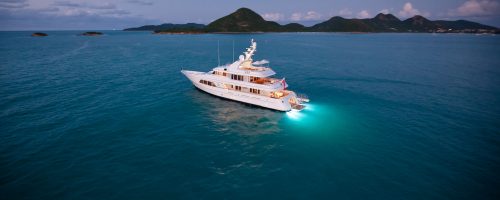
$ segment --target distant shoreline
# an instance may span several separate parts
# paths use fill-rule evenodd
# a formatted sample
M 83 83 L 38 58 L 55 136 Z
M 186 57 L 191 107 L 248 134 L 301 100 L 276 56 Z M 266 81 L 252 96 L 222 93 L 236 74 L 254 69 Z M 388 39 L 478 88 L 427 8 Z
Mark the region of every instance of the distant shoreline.
M 500 34 L 500 33 L 496 32 L 495 33 L 489 32 L 361 32 L 351 31 L 353 32 L 347 31 L 338 32 L 326 31 L 304 31 L 290 32 L 292 31 L 284 32 L 162 32 L 140 31 L 132 31 L 135 32 L 150 32 L 155 35 L 189 35 L 212 34 L 229 34 L 227 35 L 236 34 L 260 34 L 277 33 L 275 34 L 284 33 L 328 33 L 337 34 L 341 33 L 352 34 L 473 34 L 496 35 Z M 125 31 L 128 32 L 130 31 Z
M 120 32 L 138 32 L 149 33 L 155 35 L 190 35 L 213 34 L 225 34 L 229 35 L 233 34 L 237 35 L 238 34 L 284 34 L 288 33 L 292 34 L 296 33 L 300 34 L 301 33 L 308 34 L 306 33 L 317 34 L 375 34 L 457 34 L 478 35 L 496 35 L 500 34 L 500 33 L 474 33 L 452 32 L 447 32 L 443 33 L 437 32 L 338 32 L 316 31 L 312 31 L 280 32 L 199 32 L 195 33 L 183 32 L 169 32 L 155 33 L 151 31 L 142 30 L 140 31 L 134 31 L 112 30 L 103 30 L 101 31 Z M 29 32 L 34 33 L 34 31 L 20 30 L 1 30 L 0 32 Z M 45 32 L 78 32 L 74 30 L 50 30 L 48 31 L 42 31 Z M 75 35 L 82 35 L 82 33 L 78 33 Z
M 448 20 L 430 20 L 420 15 L 416 15 L 410 18 L 402 20 L 391 14 L 380 13 L 372 18 L 367 18 L 361 19 L 353 18 L 349 19 L 338 16 L 334 16 L 327 20 L 309 27 L 298 23 L 291 23 L 283 25 L 273 21 L 267 21 L 262 16 L 248 8 L 241 8 L 230 14 L 222 17 L 212 22 L 207 25 L 203 24 L 192 23 L 180 24 L 166 23 L 158 25 L 146 25 L 139 27 L 123 29 L 126 31 L 153 31 L 159 34 L 198 34 L 211 33 L 226 34 L 271 33 L 294 32 L 338 32 L 363 33 L 449 33 L 500 34 L 500 30 L 496 27 L 486 25 L 470 21 L 464 20 L 446 21 Z
M 202 34 L 206 34 L 208 33 L 198 32 L 152 32 L 152 34 L 159 35 L 189 35 Z

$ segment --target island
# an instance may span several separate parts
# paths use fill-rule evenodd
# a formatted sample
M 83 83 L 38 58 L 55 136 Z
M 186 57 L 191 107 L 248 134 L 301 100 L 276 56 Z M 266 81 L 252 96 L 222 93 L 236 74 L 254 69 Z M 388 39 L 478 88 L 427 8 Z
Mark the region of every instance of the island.
M 268 21 L 258 14 L 250 9 L 246 8 L 241 8 L 232 13 L 216 20 L 207 25 L 193 23 L 181 24 L 173 24 L 169 23 L 160 25 L 148 25 L 135 28 L 128 28 L 123 31 L 152 31 L 156 34 L 188 34 L 211 33 L 238 33 L 261 32 L 345 32 L 368 33 L 381 33 L 385 32 L 398 33 L 476 33 L 499 34 L 500 30 L 495 27 L 465 20 L 448 21 L 446 20 L 437 20 L 433 21 L 419 15 L 414 16 L 405 20 L 401 20 L 393 15 L 381 13 L 372 18 L 360 19 L 348 19 L 338 16 L 333 17 L 325 21 L 309 27 L 297 23 L 293 23 L 282 25 L 273 21 Z
M 154 34 L 202 34 L 207 32 L 204 31 L 197 31 L 181 30 L 177 31 L 167 30 L 169 31 L 161 30 L 157 30 L 152 33 Z
M 165 23 L 166 24 L 156 25 L 147 25 L 139 27 L 133 28 L 128 28 L 123 30 L 128 31 L 146 31 L 165 30 L 185 30 L 194 29 L 194 30 L 198 29 L 202 29 L 206 26 L 204 24 L 190 23 L 183 24 L 179 24 Z
M 84 32 L 86 33 L 82 33 L 81 35 L 86 36 L 99 36 L 103 34 L 100 32 Z
M 32 34 L 31 35 L 31 36 L 36 37 L 43 37 L 48 36 L 48 34 L 40 32 L 36 32 Z

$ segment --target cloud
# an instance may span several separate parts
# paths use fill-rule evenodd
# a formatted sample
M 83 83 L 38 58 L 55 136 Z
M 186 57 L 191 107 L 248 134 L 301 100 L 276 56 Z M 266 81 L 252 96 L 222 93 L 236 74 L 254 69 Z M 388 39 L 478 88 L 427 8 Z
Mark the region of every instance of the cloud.
M 120 17 L 131 14 L 131 12 L 122 9 L 118 9 L 116 5 L 111 3 L 106 3 L 96 4 L 85 2 L 80 3 L 76 2 L 66 1 L 56 1 L 51 5 L 59 10 L 53 14 L 61 16 L 92 16 L 90 15 L 97 16 L 109 16 Z
M 293 13 L 290 18 L 290 20 L 295 21 L 301 21 L 302 17 L 302 13 L 300 13 L 296 12 L 298 13 Z
M 51 5 L 57 6 L 72 7 L 82 7 L 81 4 L 71 2 L 67 1 L 56 1 Z
M 412 17 L 416 15 L 429 16 L 430 16 L 430 13 L 426 12 L 421 12 L 417 9 L 413 7 L 413 6 L 410 2 L 406 2 L 408 3 L 405 3 L 402 10 L 400 11 L 399 12 L 399 16 L 404 17 Z
M 140 26 L 146 24 L 158 24 L 162 21 L 155 19 L 150 19 L 140 16 L 131 14 L 127 11 L 118 9 L 94 10 L 89 10 L 70 8 L 59 8 L 54 8 L 32 9 L 27 8 L 11 10 L 9 9 L 2 10 L 0 13 L 0 30 L 100 30 L 119 29 Z
M 93 3 L 86 1 L 66 1 L 62 0 L 51 3 L 46 7 L 38 8 L 33 8 L 29 6 L 21 6 L 27 4 L 28 0 L 0 0 L 0 30 L 60 30 L 85 29 L 89 30 L 118 29 L 143 25 L 146 24 L 156 24 L 162 22 L 157 19 L 147 18 L 140 15 L 134 15 L 131 11 L 118 8 L 115 4 L 110 3 L 98 2 Z
M 367 10 L 364 10 L 360 11 L 357 15 L 357 17 L 361 19 L 368 18 L 370 17 L 370 15 L 368 11 Z
M 308 11 L 307 13 L 303 13 L 299 12 L 293 13 L 290 18 L 290 20 L 295 21 L 308 21 L 317 20 L 321 19 L 321 14 L 315 11 Z
M 470 16 L 474 17 L 487 16 L 500 15 L 500 3 L 496 1 L 492 0 L 468 0 L 465 2 L 460 6 L 456 9 L 452 10 L 448 13 L 448 15 L 453 16 Z
M 98 9 L 116 9 L 116 5 L 115 4 L 107 3 L 103 3 L 105 4 L 95 5 L 89 5 L 89 8 Z
M 98 4 L 80 3 L 76 3 L 68 1 L 56 1 L 52 4 L 55 6 L 65 7 L 76 8 L 81 8 L 100 9 L 116 9 L 116 5 L 114 4 L 108 3 Z
M 318 13 L 314 11 L 310 11 L 308 12 L 307 13 L 305 17 L 304 15 L 304 19 L 307 20 L 317 20 L 321 19 L 321 15 Z
M 352 11 L 347 8 L 343 8 L 345 9 L 340 10 L 338 14 L 341 16 L 346 17 L 351 17 L 352 15 Z
M 149 1 L 141 0 L 131 0 L 127 1 L 128 3 L 141 5 L 145 6 L 149 6 L 153 5 L 153 2 Z
M 266 20 L 271 21 L 281 21 L 285 18 L 283 14 L 279 13 L 266 13 L 261 16 Z
M 36 9 L 36 11 L 41 12 L 56 12 L 61 10 L 57 7 L 47 7 L 45 8 Z
M 383 9 L 378 12 L 384 14 L 389 14 L 390 13 L 389 9 Z
M 421 12 L 417 11 L 419 10 L 412 7 L 414 6 L 409 2 L 408 2 L 404 4 L 403 8 L 404 9 L 399 12 L 399 14 L 400 16 L 405 17 L 413 17 L 411 16 L 417 15 Z
M 0 0 L 0 8 L 13 9 L 20 8 L 24 8 L 29 6 L 29 4 L 25 2 L 28 0 Z
M 120 9 L 117 9 L 113 10 L 109 10 L 101 13 L 101 14 L 108 15 L 113 15 L 118 16 L 127 15 L 131 14 L 131 12 L 124 10 Z

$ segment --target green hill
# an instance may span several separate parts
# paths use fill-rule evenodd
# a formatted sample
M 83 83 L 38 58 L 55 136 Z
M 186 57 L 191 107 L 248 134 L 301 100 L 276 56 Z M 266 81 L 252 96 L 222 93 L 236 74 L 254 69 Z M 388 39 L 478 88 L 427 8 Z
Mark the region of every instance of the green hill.
M 192 23 L 180 24 L 164 23 L 166 24 L 156 25 L 147 25 L 139 27 L 133 28 L 128 28 L 123 30 L 126 31 L 152 31 L 171 30 L 188 29 L 192 30 L 201 29 L 205 28 L 205 25 L 203 24 Z
M 366 25 L 370 26 L 373 31 L 377 32 L 395 32 L 402 31 L 401 22 L 401 20 L 391 14 L 383 14 L 381 13 L 370 19 L 363 19 L 363 21 Z
M 310 28 L 310 31 L 325 32 L 372 32 L 374 31 L 373 27 L 370 26 L 360 19 L 347 19 L 337 16 L 335 16 L 324 22 L 315 25 Z
M 299 32 L 306 31 L 306 27 L 304 25 L 297 23 L 291 23 L 284 25 L 281 27 L 282 31 L 287 32 Z
M 418 32 L 430 32 L 434 30 L 437 30 L 438 26 L 437 24 L 429 20 L 422 16 L 418 15 L 414 16 L 414 17 L 407 19 L 402 22 L 402 27 L 405 29 L 401 31 Z
M 209 32 L 274 32 L 281 31 L 281 25 L 275 22 L 269 21 L 264 20 L 260 15 L 251 10 L 247 8 L 241 8 L 228 15 L 216 20 L 208 25 L 205 29 Z

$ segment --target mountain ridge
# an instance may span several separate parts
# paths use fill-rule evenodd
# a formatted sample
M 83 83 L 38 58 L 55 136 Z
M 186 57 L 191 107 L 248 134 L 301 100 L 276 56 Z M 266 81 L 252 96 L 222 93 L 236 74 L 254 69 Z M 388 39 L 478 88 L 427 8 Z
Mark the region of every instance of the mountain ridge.
M 177 29 L 184 29 L 191 28 L 196 29 L 203 28 L 207 25 L 195 23 L 178 24 L 168 23 L 163 23 L 165 24 L 157 25 L 146 25 L 139 27 L 131 28 L 127 28 L 123 30 L 126 31 L 153 31 L 158 30 Z
M 308 27 L 298 23 L 291 23 L 283 25 L 273 21 L 267 21 L 262 16 L 248 8 L 239 8 L 239 9 L 206 25 L 193 23 L 183 24 L 172 24 L 168 23 L 156 26 L 154 25 L 148 25 L 140 27 L 123 29 L 126 31 L 145 30 L 153 31 L 156 33 L 204 33 L 259 32 L 367 32 L 428 32 L 447 33 L 451 32 L 468 33 L 500 33 L 499 28 L 465 20 L 457 20 L 453 21 L 439 20 L 432 21 L 420 15 L 416 15 L 408 19 L 402 20 L 391 14 L 378 13 L 375 17 L 362 19 L 353 18 L 349 19 L 338 16 L 334 16 L 327 20 Z

